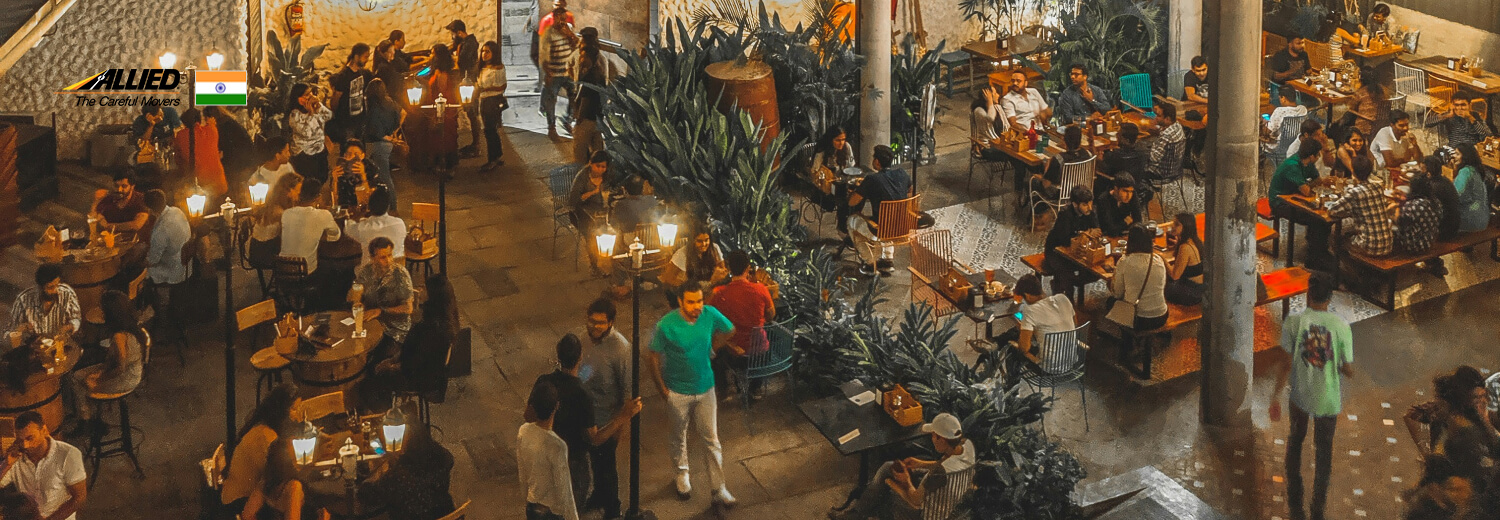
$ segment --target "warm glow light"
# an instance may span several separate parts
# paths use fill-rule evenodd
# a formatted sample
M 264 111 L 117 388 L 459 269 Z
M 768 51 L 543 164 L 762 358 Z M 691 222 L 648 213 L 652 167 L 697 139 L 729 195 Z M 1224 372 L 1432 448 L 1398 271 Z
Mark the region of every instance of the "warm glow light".
M 461 85 L 459 88 L 461 96 L 462 103 L 468 104 L 472 99 L 475 88 L 473 85 Z
M 668 222 L 662 222 L 657 225 L 659 242 L 661 246 L 669 248 L 674 246 L 678 231 L 678 225 Z
M 617 239 L 617 235 L 612 227 L 607 224 L 596 238 L 596 244 L 601 255 L 606 256 L 611 256 Z
M 201 217 L 208 197 L 201 193 L 194 193 L 188 197 L 187 196 L 186 202 L 189 212 L 189 216 L 195 218 Z
M 163 69 L 170 69 L 174 68 L 178 57 L 172 52 L 167 52 L 159 57 L 159 63 Z
M 206 62 L 210 70 L 218 70 L 222 65 L 225 59 L 223 55 L 217 52 L 214 52 L 206 57 Z
M 419 103 L 423 94 L 423 89 L 419 86 L 414 86 L 406 90 L 409 102 L 414 105 Z
M 258 206 L 264 203 L 270 187 L 269 185 L 263 182 L 258 182 L 248 187 L 251 198 L 252 206 Z
M 382 429 L 386 443 L 386 451 L 398 451 L 402 448 L 406 429 L 404 412 L 402 412 L 398 406 L 392 406 L 382 419 Z
M 315 450 L 317 438 L 317 430 L 308 422 L 304 422 L 303 430 L 301 434 L 291 440 L 298 465 L 307 465 L 313 463 L 313 455 Z

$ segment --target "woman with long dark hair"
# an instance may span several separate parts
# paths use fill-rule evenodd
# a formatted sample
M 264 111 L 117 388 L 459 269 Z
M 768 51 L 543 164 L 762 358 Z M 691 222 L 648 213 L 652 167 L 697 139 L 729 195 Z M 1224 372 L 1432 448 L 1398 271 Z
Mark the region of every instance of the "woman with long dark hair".
M 400 456 L 387 465 L 362 487 L 360 495 L 371 498 L 371 505 L 384 506 L 390 520 L 431 520 L 451 513 L 455 508 L 449 491 L 454 460 L 453 454 L 432 438 L 428 427 L 418 421 L 408 421 Z M 415 417 L 416 410 L 407 409 L 407 417 Z
M 1165 289 L 1165 297 L 1168 302 L 1180 305 L 1197 306 L 1203 301 L 1203 280 L 1204 270 L 1201 259 L 1202 243 L 1194 214 L 1180 213 L 1175 216 L 1172 228 L 1168 236 L 1175 244 L 1175 250 L 1171 264 L 1168 270 L 1169 280 Z
M 476 87 L 476 94 L 479 99 L 480 112 L 484 127 L 488 162 L 481 167 L 481 171 L 492 171 L 505 163 L 501 158 L 503 154 L 503 147 L 500 137 L 503 111 L 508 108 L 508 102 L 504 94 L 507 87 L 507 75 L 505 66 L 500 56 L 500 45 L 494 41 L 487 41 L 482 46 L 479 54 L 481 70 Z
M 276 443 L 292 433 L 291 428 L 294 423 L 294 411 L 301 407 L 295 386 L 288 384 L 275 386 L 254 409 L 238 433 L 239 438 L 225 475 L 225 479 L 221 489 L 221 502 L 230 513 L 237 513 L 248 510 L 247 505 L 251 497 L 261 490 L 266 480 L 266 470 L 273 451 L 277 451 L 279 455 L 293 455 L 290 443 Z
M 399 108 L 405 108 L 407 102 L 404 91 L 405 83 L 406 66 L 401 62 L 396 60 L 396 49 L 394 44 L 390 39 L 380 41 L 375 47 L 373 66 L 375 78 L 381 80 L 387 95 Z
M 330 516 L 327 511 L 311 507 L 307 504 L 305 485 L 299 479 L 295 456 L 289 437 L 282 436 L 272 441 L 265 467 L 264 478 L 260 485 L 250 496 L 239 518 L 251 519 L 269 517 L 279 520 L 300 520 L 305 517 L 327 520 Z
M 1491 211 L 1488 193 L 1488 187 L 1483 175 L 1484 167 L 1474 144 L 1457 145 L 1458 157 L 1453 182 L 1459 197 L 1460 226 L 1458 230 L 1462 233 L 1478 231 L 1488 227 Z
M 1364 136 L 1373 136 L 1378 129 L 1386 125 L 1389 118 L 1390 102 L 1381 84 L 1376 70 L 1370 67 L 1361 68 L 1360 74 L 1361 88 L 1355 92 L 1353 102 L 1350 106 L 1350 113 L 1355 115 L 1354 127 L 1358 129 Z
M 674 309 L 676 306 L 677 294 L 675 290 L 691 280 L 703 283 L 705 287 L 712 287 L 719 282 L 727 279 L 729 274 L 722 251 L 714 241 L 708 224 L 704 223 L 689 235 L 694 238 L 691 243 L 679 248 L 662 272 L 661 280 L 667 288 L 667 295 Z
M 367 176 L 373 175 L 372 181 L 387 186 L 391 197 L 391 208 L 396 206 L 396 190 L 391 174 L 390 159 L 393 147 L 405 118 L 406 113 L 396 101 L 391 98 L 384 82 L 381 78 L 375 78 L 366 86 L 368 103 L 367 118 L 363 140 L 366 146 L 367 159 L 373 167 L 373 171 L 367 172 Z
M 1500 458 L 1500 433 L 1491 420 L 1489 407 L 1490 395 L 1483 385 L 1475 386 L 1458 378 L 1449 378 L 1445 384 L 1439 384 L 1438 395 L 1450 411 L 1444 419 L 1441 430 L 1436 430 L 1432 442 L 1432 457 L 1448 462 L 1455 475 L 1469 480 L 1477 494 L 1481 494 L 1494 483 L 1494 470 L 1485 466 L 1490 462 Z
M 124 292 L 110 289 L 103 294 L 101 304 L 104 316 L 104 339 L 100 343 L 106 354 L 103 362 L 76 371 L 71 375 L 76 395 L 80 397 L 93 393 L 110 394 L 121 394 L 133 391 L 142 380 L 144 351 L 149 345 L 149 339 L 145 330 L 140 327 L 134 304 Z M 93 408 L 80 400 L 78 416 L 86 424 L 92 422 Z
M 441 93 L 449 106 L 449 111 L 444 114 L 441 132 L 429 132 L 429 151 L 432 158 L 440 168 L 452 168 L 457 166 L 458 162 L 457 136 L 458 132 L 458 111 L 461 99 L 458 87 L 462 74 L 456 68 L 452 52 L 448 46 L 440 43 L 432 46 L 429 66 L 432 72 L 422 98 L 421 105 L 432 105 Z
M 1357 158 L 1364 158 L 1373 164 L 1375 159 L 1372 151 L 1370 151 L 1366 137 L 1370 135 L 1357 128 L 1349 128 L 1335 152 L 1336 159 L 1331 168 L 1333 176 L 1348 178 L 1355 178 L 1354 171 L 1354 164 Z
M 427 300 L 421 304 L 421 320 L 412 326 L 395 359 L 385 361 L 376 366 L 372 374 L 360 383 L 359 394 L 366 410 L 383 411 L 389 407 L 393 393 L 399 391 L 419 393 L 439 391 L 447 384 L 446 372 L 449 351 L 457 337 L 459 329 L 457 302 L 452 285 L 443 274 L 435 274 L 426 279 Z
M 1166 324 L 1168 313 L 1165 297 L 1165 288 L 1167 277 L 1165 261 L 1152 250 L 1155 232 L 1143 223 L 1136 223 L 1128 229 L 1125 255 L 1115 262 L 1116 268 L 1110 285 L 1112 293 L 1110 319 L 1122 326 L 1122 351 L 1128 350 L 1133 343 L 1134 333 L 1158 329 Z M 1113 316 L 1114 305 L 1129 304 L 1133 309 L 1133 315 L 1124 317 Z
M 303 83 L 292 85 L 291 91 L 290 108 L 287 115 L 287 123 L 292 133 L 291 151 L 293 156 L 291 161 L 295 171 L 305 178 L 317 179 L 322 183 L 327 183 L 329 172 L 329 165 L 327 157 L 327 140 L 325 130 L 327 122 L 333 118 L 333 112 L 319 99 L 316 87 Z
M 276 259 L 280 251 L 281 216 L 285 210 L 296 206 L 299 199 L 304 177 L 294 172 L 281 175 L 271 189 L 264 204 L 252 214 L 253 222 L 248 247 L 248 257 L 252 266 L 265 269 L 274 269 Z

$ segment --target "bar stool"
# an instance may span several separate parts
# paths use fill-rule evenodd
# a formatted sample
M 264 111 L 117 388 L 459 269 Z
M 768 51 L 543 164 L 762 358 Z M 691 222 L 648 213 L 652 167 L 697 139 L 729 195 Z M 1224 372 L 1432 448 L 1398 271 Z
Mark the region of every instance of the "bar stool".
M 118 437 L 106 438 L 110 424 L 101 429 L 95 429 L 91 432 L 88 452 L 88 456 L 92 461 L 92 468 L 89 474 L 88 486 L 91 490 L 98 477 L 100 464 L 103 458 L 121 455 L 127 456 L 132 464 L 137 478 L 145 478 L 137 456 L 133 439 L 133 431 L 130 422 L 127 397 L 133 395 L 134 389 L 119 393 L 110 393 L 90 392 L 87 397 L 94 407 L 96 418 L 102 417 L 103 408 L 107 405 L 114 405 L 119 412 Z
M 250 357 L 250 363 L 259 375 L 256 385 L 256 403 L 260 403 L 263 387 L 268 391 L 282 381 L 281 372 L 289 367 L 290 361 L 276 352 L 274 345 L 259 349 Z M 242 332 L 276 319 L 277 313 L 275 299 L 268 299 L 237 311 L 236 316 L 238 330 Z M 252 345 L 258 343 L 258 333 L 252 341 Z

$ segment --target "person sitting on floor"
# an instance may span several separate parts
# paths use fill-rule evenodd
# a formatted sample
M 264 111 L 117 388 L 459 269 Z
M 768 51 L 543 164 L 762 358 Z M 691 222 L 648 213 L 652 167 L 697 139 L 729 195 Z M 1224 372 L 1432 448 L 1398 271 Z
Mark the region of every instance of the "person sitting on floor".
M 1082 276 L 1080 269 L 1075 262 L 1062 257 L 1056 248 L 1070 246 L 1073 238 L 1084 231 L 1100 229 L 1097 215 L 1094 211 L 1093 194 L 1086 186 L 1074 186 L 1070 194 L 1069 205 L 1058 211 L 1057 217 L 1045 240 L 1044 247 L 1045 260 L 1044 265 L 1053 276 L 1052 288 L 1055 293 L 1065 293 L 1073 289 L 1077 280 Z
M 1349 244 L 1352 250 L 1365 255 L 1378 257 L 1390 254 L 1394 246 L 1394 233 L 1391 226 L 1391 211 L 1395 206 L 1384 197 L 1381 185 L 1371 182 L 1372 160 L 1363 156 L 1354 156 L 1353 161 L 1353 176 L 1359 183 L 1347 188 L 1343 196 L 1328 210 L 1330 215 L 1337 218 L 1352 218 L 1354 232 Z
M 929 423 L 923 425 L 922 431 L 930 434 L 930 439 L 940 459 L 928 460 L 912 457 L 884 463 L 877 472 L 871 485 L 867 486 L 856 502 L 847 509 L 831 509 L 827 517 L 833 520 L 866 520 L 872 517 L 885 518 L 894 509 L 923 512 L 936 510 L 945 513 L 950 512 L 962 495 L 951 496 L 937 492 L 950 488 L 968 489 L 977 459 L 977 453 L 972 441 L 965 439 L 961 422 L 952 414 L 940 413 Z
M 1135 197 L 1136 189 L 1136 181 L 1130 173 L 1120 173 L 1114 177 L 1112 188 L 1106 196 L 1101 198 L 1098 204 L 1098 219 L 1101 231 L 1108 237 L 1123 236 L 1132 225 L 1143 221 L 1143 207 Z

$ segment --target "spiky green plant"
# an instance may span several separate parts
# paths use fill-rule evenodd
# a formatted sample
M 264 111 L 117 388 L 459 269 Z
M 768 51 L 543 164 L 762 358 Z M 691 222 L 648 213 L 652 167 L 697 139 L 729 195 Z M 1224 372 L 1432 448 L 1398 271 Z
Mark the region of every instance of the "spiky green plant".
M 300 82 L 312 82 L 316 80 L 315 60 L 325 51 L 327 44 L 316 45 L 303 50 L 299 35 L 291 38 L 285 48 L 275 31 L 267 31 L 266 42 L 268 46 L 266 84 L 262 87 L 251 88 L 248 93 L 248 105 L 251 111 L 251 134 L 258 142 L 273 136 L 286 136 L 290 132 L 283 117 L 290 107 L 290 92 L 293 85 Z
M 1048 92 L 1057 93 L 1067 86 L 1067 72 L 1072 65 L 1083 64 L 1090 70 L 1089 82 L 1109 92 L 1118 92 L 1119 76 L 1138 73 L 1153 74 L 1153 84 L 1158 91 L 1165 91 L 1165 11 L 1161 5 L 1147 0 L 1096 0 L 1081 3 L 1076 16 L 1063 19 L 1050 70 L 1044 71 L 1034 62 L 1025 62 L 1046 75 L 1045 85 Z

